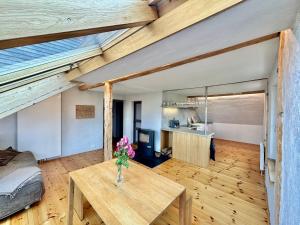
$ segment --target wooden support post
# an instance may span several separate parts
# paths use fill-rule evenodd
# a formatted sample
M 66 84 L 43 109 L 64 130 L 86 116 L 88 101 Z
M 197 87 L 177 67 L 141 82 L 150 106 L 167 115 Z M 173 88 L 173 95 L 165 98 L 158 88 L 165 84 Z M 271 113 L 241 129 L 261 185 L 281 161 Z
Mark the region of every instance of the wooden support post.
M 205 87 L 205 125 L 204 130 L 206 135 L 207 133 L 207 114 L 208 102 L 208 98 L 207 100 L 208 96 L 208 87 Z
M 106 161 L 112 159 L 112 84 L 109 82 L 105 82 L 104 89 L 104 160 Z
M 282 150 L 282 117 L 283 113 L 282 94 L 283 94 L 282 89 L 283 67 L 284 48 L 286 47 L 285 45 L 286 31 L 284 31 L 280 33 L 280 40 L 278 54 L 278 68 L 277 89 L 277 122 L 276 126 L 277 130 L 277 155 L 275 169 L 275 224 L 278 225 L 280 222 L 280 212 L 281 190 L 281 174 Z

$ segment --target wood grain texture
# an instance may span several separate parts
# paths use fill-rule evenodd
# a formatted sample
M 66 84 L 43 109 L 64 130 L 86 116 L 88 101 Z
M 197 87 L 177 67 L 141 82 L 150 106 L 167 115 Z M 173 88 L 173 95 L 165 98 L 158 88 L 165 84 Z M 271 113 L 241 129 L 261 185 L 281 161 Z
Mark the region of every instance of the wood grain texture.
M 65 78 L 64 74 L 58 74 L 29 84 L 1 93 L 0 94 L 0 119 L 19 111 L 25 108 L 33 105 L 39 102 L 64 91 L 77 85 L 70 82 Z
M 168 208 L 179 196 L 179 225 L 185 225 L 185 208 L 186 198 L 185 187 L 176 183 L 173 181 L 157 174 L 141 165 L 131 162 L 128 170 L 124 170 L 124 183 L 119 187 L 115 186 L 115 182 L 117 171 L 117 167 L 115 163 L 116 158 L 93 166 L 71 172 L 70 177 L 105 224 L 136 225 L 150 224 L 164 212 Z M 69 222 L 69 225 L 74 224 Z
M 40 74 L 36 74 L 36 75 L 21 79 L 17 81 L 16 79 L 15 81 L 5 84 L 1 85 L 0 89 L 0 93 L 2 93 L 19 87 L 23 86 L 27 84 L 33 83 L 49 77 L 54 76 L 58 74 L 61 74 L 71 69 L 69 65 L 66 66 L 60 67 L 58 69 L 54 69 Z M 70 82 L 75 82 L 73 81 L 72 81 Z
M 77 214 L 78 218 L 81 220 L 83 220 L 84 216 L 83 211 L 83 195 L 77 186 L 75 184 L 74 189 L 74 210 Z
M 105 83 L 104 96 L 104 157 L 105 161 L 112 159 L 112 84 L 108 82 Z
M 148 4 L 152 6 L 156 5 L 157 3 L 161 1 L 162 0 L 148 0 Z
M 106 85 L 105 84 L 105 83 L 100 82 L 102 83 L 97 83 L 92 85 L 86 84 L 84 83 L 80 84 L 78 88 L 79 88 L 79 90 L 83 91 L 96 88 L 102 86 Z
M 220 140 L 216 140 L 216 162 L 211 161 L 208 168 L 203 168 L 178 160 L 172 159 L 153 169 L 161 174 L 177 181 L 187 187 L 187 192 L 193 196 L 193 224 L 218 224 L 223 225 L 228 224 L 253 225 L 268 224 L 268 218 L 266 202 L 266 195 L 264 185 L 264 177 L 259 174 L 259 146 L 226 141 Z M 176 224 L 168 221 L 170 221 L 170 213 L 165 220 L 166 222 L 161 224 Z
M 139 30 L 143 28 L 143 26 L 138 26 L 140 27 L 135 27 L 127 29 L 126 31 L 117 37 L 113 39 L 107 43 L 104 43 L 102 47 L 102 50 L 105 51 L 110 48 L 122 41 L 133 34 Z
M 259 147 L 255 145 L 245 144 L 220 140 L 216 140 L 216 162 L 210 162 L 209 168 L 202 168 L 175 159 L 169 160 L 157 167 L 152 169 L 157 173 L 169 178 L 184 185 L 187 189 L 187 196 L 191 195 L 193 199 L 192 209 L 193 225 L 223 225 L 227 224 L 238 225 L 268 225 L 266 197 L 264 183 L 264 176 L 260 176 L 259 167 Z M 103 151 L 92 151 L 86 153 L 75 155 L 69 157 L 48 161 L 40 165 L 44 179 L 46 192 L 41 202 L 35 204 L 28 210 L 22 211 L 4 220 L 0 221 L 0 225 L 61 225 L 66 224 L 68 183 L 68 173 L 75 170 L 104 161 L 104 156 Z M 79 225 L 103 225 L 103 222 L 88 203 L 84 201 L 84 218 L 81 222 L 75 213 L 74 216 L 74 224 Z M 158 225 L 178 225 L 178 203 L 175 207 L 171 207 L 166 210 L 155 224 Z
M 284 122 L 283 124 L 284 110 L 284 95 L 283 84 L 285 77 L 289 77 L 293 72 L 293 64 L 295 60 L 294 58 L 299 45 L 295 36 L 292 30 L 288 29 L 289 30 L 282 31 L 280 35 L 280 41 L 278 53 L 278 60 L 277 93 L 277 116 L 276 120 L 277 138 L 277 154 L 275 166 L 275 225 L 280 224 L 281 198 L 282 192 L 281 188 L 282 178 L 282 168 L 283 146 L 283 130 Z M 288 90 L 285 91 L 288 92 Z
M 180 194 L 179 199 L 179 224 L 181 225 L 185 225 L 186 223 L 186 190 L 184 190 L 183 193 Z
M 177 7 L 184 3 L 185 2 L 189 0 L 160 0 L 156 5 L 158 12 L 158 16 L 160 17 L 168 13 L 173 10 Z
M 232 51 L 249 46 L 262 42 L 276 38 L 279 36 L 279 32 L 261 37 L 244 42 L 231 46 L 218 50 L 202 54 L 182 60 L 172 63 L 153 68 L 143 71 L 121 76 L 117 78 L 109 80 L 109 82 L 114 83 L 112 84 L 117 83 L 128 80 L 138 78 L 156 73 L 166 70 L 170 69 L 187 64 L 191 63 L 211 57 L 212 57 Z M 102 83 L 97 83 L 95 84 L 90 84 L 92 85 L 84 84 L 81 89 L 82 90 L 86 90 L 91 89 L 105 85 Z
M 202 136 L 195 134 L 179 132 L 173 132 L 173 137 L 172 150 L 173 148 L 172 156 L 173 158 L 181 160 L 197 165 L 201 167 L 208 167 L 209 163 L 210 145 L 211 136 Z
M 150 24 L 144 27 L 117 44 L 105 51 L 103 55 L 81 63 L 78 69 L 74 69 L 67 74 L 68 79 L 71 80 L 75 79 L 87 73 L 104 66 L 123 57 L 148 46 L 196 23 L 206 19 L 213 15 L 229 8 L 243 1 L 241 0 L 189 0 L 176 8 L 167 14 L 159 18 Z
M 69 181 L 69 190 L 68 194 L 69 192 L 68 203 L 68 211 L 67 224 L 69 225 L 73 224 L 73 220 L 74 198 L 74 182 L 70 176 Z
M 147 1 L 137 0 L 128 0 L 116 1 L 104 0 L 98 1 L 90 0 L 84 1 L 76 0 L 72 1 L 64 0 L 55 1 L 49 0 L 14 0 L 16 1 L 3 0 L 0 3 L 1 12 L 0 19 L 1 32 L 0 30 L 0 49 L 32 44 L 61 39 L 81 36 L 121 29 L 145 25 L 157 18 L 155 10 L 148 6 Z M 24 29 L 26 27 L 31 29 Z
M 286 45 L 286 38 L 287 32 L 283 30 L 280 34 L 280 39 L 278 53 L 278 65 L 277 86 L 277 115 L 276 119 L 277 139 L 277 150 L 275 168 L 275 225 L 279 225 L 280 221 L 280 211 L 281 191 L 281 187 L 282 155 L 282 123 L 283 105 L 283 101 L 282 103 L 283 95 L 282 97 L 283 91 L 282 89 L 283 85 L 283 60 L 286 60 L 288 56 L 284 55 L 284 51 L 287 46 Z

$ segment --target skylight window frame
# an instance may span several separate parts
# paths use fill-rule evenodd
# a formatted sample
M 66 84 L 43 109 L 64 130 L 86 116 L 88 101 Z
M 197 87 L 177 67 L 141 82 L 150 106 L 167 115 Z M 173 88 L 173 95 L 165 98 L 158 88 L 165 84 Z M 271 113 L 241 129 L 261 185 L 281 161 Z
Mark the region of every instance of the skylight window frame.
M 65 71 L 69 70 L 70 66 L 68 65 L 58 68 L 36 75 L 32 77 L 22 79 L 18 81 L 15 81 L 11 83 L 7 84 L 3 86 L 0 86 L 0 93 L 11 90 L 12 89 L 37 81 L 48 78 L 52 76 L 58 75 L 65 72 Z M 73 68 L 77 68 L 77 64 L 75 64 Z
M 9 64 L 1 69 L 0 70 L 0 93 L 4 90 L 9 90 L 10 86 L 11 87 L 19 86 L 17 84 L 27 83 L 38 79 L 33 78 L 36 77 L 43 77 L 43 72 L 48 74 L 46 77 L 50 74 L 55 75 L 51 71 L 59 70 L 60 71 L 64 68 L 64 72 L 74 68 L 72 65 L 76 64 L 91 58 L 101 55 L 103 46 L 108 46 L 120 37 L 122 37 L 129 29 L 123 29 L 106 36 L 104 34 L 104 39 L 102 36 L 98 37 L 97 35 L 101 35 L 103 33 L 96 34 L 94 38 L 99 39 L 99 43 L 97 40 L 94 44 L 84 47 L 78 47 L 77 49 L 69 50 L 55 54 L 44 55 L 44 56 L 35 58 L 31 60 L 26 60 L 12 64 Z M 32 51 L 32 54 L 37 54 L 34 49 L 30 49 L 30 45 L 23 47 L 29 47 L 24 50 L 27 55 Z M 69 44 L 66 40 L 62 45 Z M 11 56 L 18 58 L 18 55 L 14 56 L 15 55 Z M 88 36 L 84 36 L 81 38 L 90 37 Z M 56 40 L 54 44 L 56 44 Z
M 25 64 L 20 63 L 20 67 L 12 71 L 0 73 L 0 84 L 1 86 L 18 80 L 26 78 L 51 70 L 66 66 L 67 65 L 71 65 L 77 62 L 102 54 L 102 51 L 98 44 L 94 46 L 92 46 L 74 50 L 69 51 L 53 55 L 40 58 L 24 63 Z M 30 62 L 30 65 L 26 64 Z M 43 62 L 41 61 L 46 60 Z

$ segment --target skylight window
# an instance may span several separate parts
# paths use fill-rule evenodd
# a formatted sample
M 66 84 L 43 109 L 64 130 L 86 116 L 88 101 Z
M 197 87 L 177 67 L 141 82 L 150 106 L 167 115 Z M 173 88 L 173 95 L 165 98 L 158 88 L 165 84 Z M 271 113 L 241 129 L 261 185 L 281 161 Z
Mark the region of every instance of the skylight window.
M 117 30 L 119 31 L 114 31 L 103 33 L 74 38 L 60 40 L 25 46 L 0 50 L 0 85 L 31 76 L 46 71 L 67 65 L 101 54 L 101 47 L 117 37 L 126 30 Z

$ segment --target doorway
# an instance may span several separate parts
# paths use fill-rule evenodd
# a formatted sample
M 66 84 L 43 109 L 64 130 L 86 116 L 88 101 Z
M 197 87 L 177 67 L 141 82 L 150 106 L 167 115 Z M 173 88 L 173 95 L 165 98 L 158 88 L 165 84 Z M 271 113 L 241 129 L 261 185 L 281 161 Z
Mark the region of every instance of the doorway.
M 141 122 L 142 122 L 141 118 L 141 114 L 142 102 L 140 101 L 134 101 L 134 110 L 133 127 L 133 143 L 137 143 L 138 141 L 138 131 L 141 127 Z
M 121 100 L 113 100 L 112 119 L 112 136 L 113 146 L 115 146 L 118 141 L 123 137 L 123 101 Z

